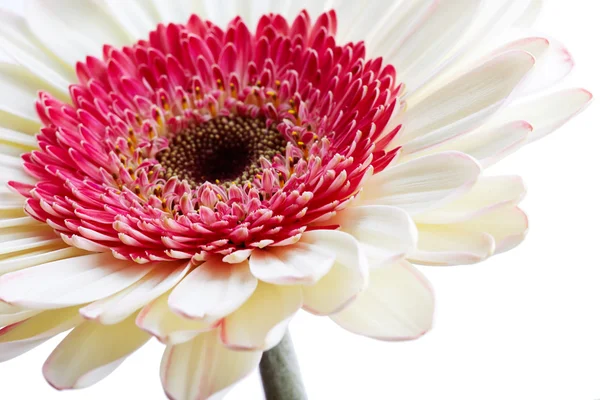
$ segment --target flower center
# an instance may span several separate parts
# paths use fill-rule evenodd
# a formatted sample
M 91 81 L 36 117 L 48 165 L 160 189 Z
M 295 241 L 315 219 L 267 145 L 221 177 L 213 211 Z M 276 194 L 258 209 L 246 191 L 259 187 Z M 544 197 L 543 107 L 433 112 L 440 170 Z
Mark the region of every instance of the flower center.
M 261 171 L 260 159 L 264 158 L 271 161 L 274 156 L 284 153 L 287 142 L 274 125 L 267 127 L 265 118 L 255 118 L 240 116 L 231 117 L 220 117 L 204 122 L 191 124 L 172 138 L 168 147 L 157 154 L 157 159 L 164 168 L 164 177 L 168 179 L 174 176 L 187 181 L 193 187 L 199 186 L 208 181 L 227 186 L 251 182 Z

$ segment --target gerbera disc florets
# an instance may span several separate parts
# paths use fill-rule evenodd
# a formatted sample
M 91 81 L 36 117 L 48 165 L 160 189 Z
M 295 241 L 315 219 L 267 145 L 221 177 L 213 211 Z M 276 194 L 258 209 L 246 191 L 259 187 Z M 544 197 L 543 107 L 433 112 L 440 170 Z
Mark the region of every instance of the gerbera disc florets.
M 23 156 L 25 170 L 40 181 L 35 186 L 12 182 L 12 187 L 27 197 L 26 212 L 47 223 L 71 245 L 93 251 L 112 251 L 115 257 L 143 262 L 181 258 L 205 259 L 213 254 L 227 255 L 240 250 L 293 243 L 306 229 L 329 228 L 327 221 L 357 194 L 365 177 L 384 168 L 397 153 L 384 150 L 399 129 L 386 128 L 400 90 L 393 67 L 384 65 L 381 59 L 366 60 L 364 43 L 338 45 L 335 40 L 336 18 L 334 11 L 321 15 L 313 25 L 304 11 L 290 25 L 281 15 L 264 15 L 253 34 L 238 17 L 224 29 L 193 15 L 186 25 L 161 25 L 144 40 L 122 49 L 105 46 L 103 59 L 90 57 L 76 66 L 79 83 L 71 86 L 72 104 L 64 103 L 42 92 L 36 106 L 44 126 L 38 136 L 40 149 Z
M 228 187 L 233 184 L 245 186 L 253 181 L 261 172 L 260 162 L 262 157 L 268 163 L 277 155 L 284 154 L 287 142 L 275 127 L 267 127 L 265 118 L 236 117 L 219 117 L 197 124 L 193 124 L 177 133 L 171 140 L 168 148 L 157 154 L 157 159 L 165 170 L 162 174 L 164 179 L 175 177 L 185 180 L 194 188 L 207 181 L 224 185 Z

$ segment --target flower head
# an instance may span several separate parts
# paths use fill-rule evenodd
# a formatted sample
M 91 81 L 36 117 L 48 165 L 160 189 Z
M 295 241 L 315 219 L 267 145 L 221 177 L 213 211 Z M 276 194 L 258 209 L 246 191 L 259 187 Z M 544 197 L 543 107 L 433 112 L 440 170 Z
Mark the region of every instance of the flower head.
M 531 9 L 507 2 L 479 22 L 475 6 L 483 1 L 417 1 L 409 7 L 385 1 L 368 16 L 348 4 L 317 12 L 273 8 L 245 13 L 241 3 L 228 21 L 220 17 L 212 2 L 190 2 L 182 9 L 165 2 L 85 2 L 76 5 L 86 12 L 67 11 L 57 3 L 31 2 L 27 22 L 8 14 L 0 38 L 16 63 L 0 65 L 0 79 L 18 101 L 0 100 L 0 141 L 0 236 L 5 238 L 0 263 L 0 359 L 11 359 L 60 332 L 73 329 L 43 366 L 46 379 L 59 389 L 85 387 L 102 379 L 153 336 L 168 345 L 160 373 L 167 395 L 175 399 L 203 399 L 222 392 L 253 369 L 264 351 L 278 344 L 298 309 L 330 317 L 349 331 L 383 340 L 415 339 L 431 329 L 434 299 L 429 283 L 411 263 L 447 265 L 474 263 L 518 245 L 527 231 L 527 217 L 517 206 L 525 192 L 520 177 L 481 175 L 482 170 L 528 142 L 552 132 L 585 106 L 592 97 L 584 89 L 567 90 L 510 106 L 513 98 L 555 83 L 571 70 L 571 58 L 559 44 L 535 37 L 514 41 L 488 54 L 462 50 L 483 46 L 490 21 L 510 22 Z M 77 351 L 82 346 L 92 346 L 90 353 Z

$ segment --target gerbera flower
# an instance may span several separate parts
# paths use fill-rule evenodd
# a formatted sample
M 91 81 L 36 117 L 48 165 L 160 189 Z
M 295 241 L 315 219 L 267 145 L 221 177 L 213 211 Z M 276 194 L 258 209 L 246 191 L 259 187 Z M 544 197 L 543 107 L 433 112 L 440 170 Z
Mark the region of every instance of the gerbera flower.
M 489 52 L 497 34 L 528 23 L 537 10 L 538 1 L 430 1 L 332 2 L 324 8 L 320 1 L 271 2 L 245 1 L 28 1 L 24 19 L 3 12 L 0 42 L 16 63 L 0 65 L 0 237 L 0 327 L 0 359 L 8 360 L 67 330 L 72 330 L 50 356 L 42 369 L 49 383 L 59 389 L 86 387 L 102 379 L 153 336 L 167 345 L 160 374 L 167 395 L 174 399 L 204 399 L 221 393 L 255 368 L 263 352 L 276 346 L 285 334 L 288 322 L 300 308 L 330 318 L 352 332 L 383 340 L 413 340 L 431 329 L 434 300 L 430 286 L 413 264 L 442 265 L 473 263 L 518 245 L 527 231 L 527 216 L 517 207 L 526 190 L 518 176 L 482 176 L 482 170 L 516 149 L 555 130 L 591 101 L 590 93 L 578 88 L 520 100 L 524 96 L 552 86 L 572 69 L 570 54 L 558 43 L 541 37 L 518 38 Z

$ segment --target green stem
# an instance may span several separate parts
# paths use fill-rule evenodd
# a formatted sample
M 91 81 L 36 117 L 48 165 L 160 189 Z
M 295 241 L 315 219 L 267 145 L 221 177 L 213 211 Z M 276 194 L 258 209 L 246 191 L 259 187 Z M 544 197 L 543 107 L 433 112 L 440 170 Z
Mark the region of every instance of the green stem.
M 302 381 L 300 370 L 289 332 L 286 332 L 285 336 L 277 346 L 270 350 L 264 353 L 260 362 L 260 372 L 264 389 L 266 400 L 307 400 L 307 398 Z

